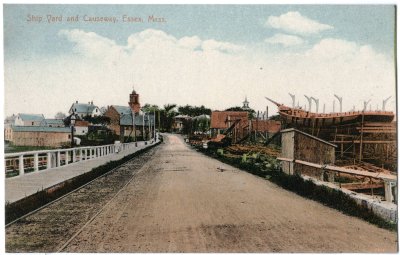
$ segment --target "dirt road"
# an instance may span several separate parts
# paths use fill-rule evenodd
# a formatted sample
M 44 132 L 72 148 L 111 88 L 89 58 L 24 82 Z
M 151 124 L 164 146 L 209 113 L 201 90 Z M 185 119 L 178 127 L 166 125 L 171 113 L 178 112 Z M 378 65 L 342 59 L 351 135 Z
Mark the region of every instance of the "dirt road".
M 178 136 L 168 135 L 162 145 L 133 182 L 124 189 L 112 203 L 65 248 L 64 252 L 397 252 L 397 233 L 384 230 L 356 218 L 347 216 L 341 213 L 282 189 L 269 182 L 202 155 L 188 148 Z

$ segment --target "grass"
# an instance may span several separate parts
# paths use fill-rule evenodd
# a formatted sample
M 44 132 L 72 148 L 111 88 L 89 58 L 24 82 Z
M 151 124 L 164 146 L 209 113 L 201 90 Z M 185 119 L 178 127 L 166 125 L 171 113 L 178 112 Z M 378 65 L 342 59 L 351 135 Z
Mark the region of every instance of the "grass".
M 340 190 L 335 190 L 325 186 L 321 186 L 317 185 L 310 180 L 305 180 L 297 175 L 288 175 L 280 171 L 268 169 L 265 169 L 264 165 L 254 162 L 242 162 L 241 158 L 230 158 L 217 153 L 216 151 L 210 150 L 198 149 L 203 153 L 218 160 L 253 174 L 269 180 L 274 183 L 303 197 L 317 201 L 327 206 L 340 211 L 347 215 L 358 217 L 381 228 L 382 228 L 397 232 L 397 224 L 393 222 L 389 222 L 376 215 L 368 208 L 364 206 L 359 206 L 355 201 Z

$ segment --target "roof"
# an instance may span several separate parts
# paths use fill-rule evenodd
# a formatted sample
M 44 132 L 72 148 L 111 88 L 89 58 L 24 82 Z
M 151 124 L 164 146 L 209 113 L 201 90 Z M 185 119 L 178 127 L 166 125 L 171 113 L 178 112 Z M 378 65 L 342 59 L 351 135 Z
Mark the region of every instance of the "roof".
M 175 119 L 191 119 L 191 117 L 187 115 L 178 115 L 173 117 Z
M 330 143 L 324 140 L 317 137 L 304 132 L 296 129 L 294 128 L 288 128 L 290 129 L 281 130 L 281 133 L 294 132 L 296 132 L 304 135 L 312 139 L 317 140 L 321 142 L 336 148 L 337 146 L 337 145 Z
M 131 112 L 131 108 L 128 106 L 110 105 L 121 115 L 124 114 L 130 114 Z
M 41 124 L 44 125 L 64 125 L 64 123 L 63 119 L 44 119 Z
M 208 121 L 210 119 L 210 115 L 202 114 L 203 115 L 198 115 L 200 116 L 193 117 L 193 120 L 207 119 Z
M 120 123 L 121 126 L 132 126 L 132 114 L 126 114 L 121 116 Z M 135 115 L 134 121 L 135 119 L 135 125 L 139 126 L 143 126 L 143 116 L 145 116 L 145 125 L 149 125 L 148 124 L 149 115 L 147 114 L 145 115 Z M 154 115 L 150 115 L 150 117 L 154 123 L 155 117 L 154 119 Z
M 229 120 L 230 118 L 231 122 L 234 120 L 240 119 L 244 122 L 245 126 L 248 122 L 248 112 L 246 111 L 213 111 L 211 114 L 211 119 L 210 128 L 223 129 L 229 128 L 228 118 Z
M 27 114 L 21 113 L 17 115 L 24 121 L 40 121 L 44 120 L 44 115 L 42 114 Z
M 71 131 L 71 129 L 67 127 L 54 127 L 36 126 L 12 126 L 13 133 L 14 132 L 44 132 L 63 133 L 70 133 Z
M 75 124 L 73 125 L 76 127 L 87 127 L 89 126 L 89 122 L 87 121 L 80 120 L 76 120 Z
M 76 113 L 92 113 L 95 108 L 97 108 L 97 106 L 92 104 L 74 103 L 73 103 L 71 107 L 72 110 Z

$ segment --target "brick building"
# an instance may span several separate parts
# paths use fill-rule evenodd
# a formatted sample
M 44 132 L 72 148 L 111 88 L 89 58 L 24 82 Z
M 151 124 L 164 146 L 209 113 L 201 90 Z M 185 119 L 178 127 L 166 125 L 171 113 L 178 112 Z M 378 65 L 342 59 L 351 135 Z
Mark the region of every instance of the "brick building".
M 141 113 L 141 108 L 139 100 L 139 94 L 137 94 L 134 88 L 132 92 L 129 96 L 129 101 L 127 106 L 113 105 L 109 106 L 104 115 L 105 116 L 109 118 L 110 118 L 110 123 L 107 127 L 112 130 L 115 134 L 120 135 L 121 133 L 121 121 L 124 115 L 131 115 L 133 110 L 136 115 L 140 115 Z M 125 121 L 123 121 L 123 123 L 128 123 Z
M 108 117 L 110 119 L 110 123 L 108 126 L 108 128 L 112 130 L 115 134 L 120 135 L 120 121 L 122 116 L 126 114 L 131 114 L 131 108 L 128 106 L 110 105 L 104 114 L 104 116 Z

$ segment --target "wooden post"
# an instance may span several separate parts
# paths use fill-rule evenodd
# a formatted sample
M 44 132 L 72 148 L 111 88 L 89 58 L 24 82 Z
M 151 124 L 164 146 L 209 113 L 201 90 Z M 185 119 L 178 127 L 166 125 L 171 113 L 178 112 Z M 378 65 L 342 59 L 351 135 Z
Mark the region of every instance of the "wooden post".
M 362 115 L 361 131 L 360 138 L 359 154 L 359 160 L 361 163 L 362 159 L 362 155 L 363 141 L 363 134 L 364 118 L 364 112 L 363 110 Z

